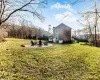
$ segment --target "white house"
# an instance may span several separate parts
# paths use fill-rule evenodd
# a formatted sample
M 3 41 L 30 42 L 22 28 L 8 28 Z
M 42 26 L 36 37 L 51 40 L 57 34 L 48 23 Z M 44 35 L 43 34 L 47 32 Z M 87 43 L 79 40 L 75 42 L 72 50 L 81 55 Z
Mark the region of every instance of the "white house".
M 66 25 L 62 23 L 56 27 L 53 27 L 53 42 L 57 42 L 61 43 L 65 41 L 66 42 L 72 41 L 71 40 L 71 28 Z

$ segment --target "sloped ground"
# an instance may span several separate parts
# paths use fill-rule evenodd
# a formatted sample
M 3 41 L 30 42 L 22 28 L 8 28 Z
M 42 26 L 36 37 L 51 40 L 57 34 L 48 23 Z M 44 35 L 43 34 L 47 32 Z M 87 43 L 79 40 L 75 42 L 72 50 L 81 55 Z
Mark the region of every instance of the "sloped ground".
M 31 49 L 23 48 L 20 47 L 21 44 L 29 44 L 30 40 L 14 39 L 8 39 L 8 42 L 2 43 L 0 43 L 1 46 L 0 47 L 1 48 L 0 55 L 0 80 L 100 80 L 100 48 L 91 47 L 78 44 L 64 45 L 55 45 L 51 47 L 43 48 L 35 48 Z

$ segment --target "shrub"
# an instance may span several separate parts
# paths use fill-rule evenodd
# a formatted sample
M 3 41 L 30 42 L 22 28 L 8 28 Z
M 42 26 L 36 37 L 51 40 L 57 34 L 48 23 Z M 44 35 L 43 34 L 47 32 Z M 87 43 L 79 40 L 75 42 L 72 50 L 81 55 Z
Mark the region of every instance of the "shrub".
M 75 40 L 79 42 L 88 42 L 88 39 L 82 39 L 74 37 L 73 36 L 74 40 Z
M 42 38 L 42 40 L 46 40 L 47 41 L 48 40 L 48 36 L 45 36 L 45 34 Z

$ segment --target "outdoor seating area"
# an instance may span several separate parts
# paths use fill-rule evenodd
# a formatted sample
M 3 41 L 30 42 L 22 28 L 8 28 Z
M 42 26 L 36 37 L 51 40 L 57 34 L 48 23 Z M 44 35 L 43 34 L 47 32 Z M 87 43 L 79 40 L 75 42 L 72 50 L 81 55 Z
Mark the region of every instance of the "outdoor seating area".
M 25 47 L 30 48 L 38 48 L 45 47 L 49 47 L 53 45 L 53 44 L 48 43 L 48 41 L 42 42 L 44 41 L 40 40 L 37 42 L 31 41 L 31 44 L 27 45 L 25 45 Z

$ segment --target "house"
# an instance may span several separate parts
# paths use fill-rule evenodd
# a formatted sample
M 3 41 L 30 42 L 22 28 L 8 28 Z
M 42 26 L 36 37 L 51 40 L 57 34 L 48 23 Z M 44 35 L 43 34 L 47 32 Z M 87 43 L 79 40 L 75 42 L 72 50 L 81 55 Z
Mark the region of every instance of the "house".
M 71 42 L 71 28 L 66 25 L 62 23 L 56 27 L 53 27 L 53 42 L 63 43 L 64 42 Z

